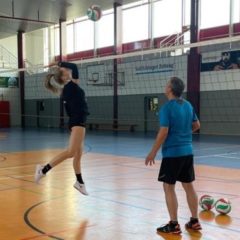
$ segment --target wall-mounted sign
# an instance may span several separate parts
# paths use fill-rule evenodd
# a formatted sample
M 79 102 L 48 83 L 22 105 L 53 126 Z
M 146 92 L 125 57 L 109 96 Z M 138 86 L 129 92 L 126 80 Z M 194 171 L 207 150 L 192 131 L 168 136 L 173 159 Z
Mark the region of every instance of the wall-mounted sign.
M 146 74 L 163 73 L 170 72 L 174 71 L 175 65 L 176 64 L 158 64 L 156 65 L 143 65 L 135 68 L 136 75 L 137 74 Z
M 0 88 L 17 88 L 18 86 L 18 78 L 14 77 L 0 77 Z
M 214 55 L 209 56 L 209 54 L 203 54 L 202 59 L 201 70 L 202 72 L 209 71 L 220 71 L 236 69 L 240 69 L 240 51 L 238 50 L 236 51 L 232 51 L 218 52 L 214 53 Z

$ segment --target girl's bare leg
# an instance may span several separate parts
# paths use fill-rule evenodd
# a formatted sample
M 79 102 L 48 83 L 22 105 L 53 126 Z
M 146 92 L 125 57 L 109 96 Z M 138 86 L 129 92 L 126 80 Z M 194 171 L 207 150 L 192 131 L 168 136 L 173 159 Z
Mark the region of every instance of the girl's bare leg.
M 50 161 L 49 164 L 52 168 L 56 166 L 65 160 L 69 158 L 71 158 L 78 154 L 81 148 L 82 144 L 84 140 L 85 134 L 85 128 L 77 126 L 75 127 L 73 127 L 71 132 L 68 149 L 59 154 Z
M 83 142 L 85 135 L 85 128 L 78 126 L 74 127 L 73 126 L 71 133 L 69 141 L 69 145 L 67 149 L 56 156 L 47 164 L 43 167 L 39 165 L 36 167 L 35 180 L 37 184 L 43 176 L 50 170 L 65 160 L 73 157 L 76 155 L 79 160 L 78 159 L 79 165 L 79 170 L 77 171 L 80 171 L 80 158 L 82 157 L 79 157 L 81 149 L 82 144 L 83 146 Z M 77 166 L 77 162 L 76 160 L 76 164 Z

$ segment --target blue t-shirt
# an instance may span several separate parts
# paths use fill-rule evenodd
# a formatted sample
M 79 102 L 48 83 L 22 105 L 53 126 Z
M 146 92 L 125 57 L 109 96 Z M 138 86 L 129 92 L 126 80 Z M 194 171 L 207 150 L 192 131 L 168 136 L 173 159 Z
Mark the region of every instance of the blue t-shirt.
M 193 154 L 192 139 L 192 123 L 198 120 L 198 119 L 192 106 L 189 102 L 183 99 L 179 100 L 175 99 L 167 102 L 161 109 L 159 118 L 161 127 L 168 127 L 169 129 L 168 135 L 162 147 L 162 153 L 163 157 L 178 157 L 185 156 Z

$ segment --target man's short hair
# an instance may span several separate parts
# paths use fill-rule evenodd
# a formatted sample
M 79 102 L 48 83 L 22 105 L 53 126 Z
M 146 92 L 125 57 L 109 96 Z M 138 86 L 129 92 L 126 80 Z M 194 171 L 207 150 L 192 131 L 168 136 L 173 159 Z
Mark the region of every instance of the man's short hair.
M 179 78 L 177 77 L 172 77 L 170 80 L 170 85 L 173 95 L 177 97 L 181 97 L 183 93 L 185 86 L 184 82 Z

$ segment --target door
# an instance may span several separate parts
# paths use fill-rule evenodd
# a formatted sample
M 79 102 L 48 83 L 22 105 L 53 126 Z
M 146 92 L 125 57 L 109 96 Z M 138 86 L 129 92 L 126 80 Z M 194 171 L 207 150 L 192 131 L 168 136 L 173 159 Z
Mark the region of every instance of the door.
M 43 112 L 45 108 L 44 103 L 42 100 L 37 100 L 36 105 L 37 119 L 37 127 L 40 128 L 41 126 L 41 112 Z
M 159 98 L 156 96 L 146 96 L 144 100 L 144 128 L 145 132 L 154 131 L 158 131 L 159 127 L 158 113 L 159 109 Z

